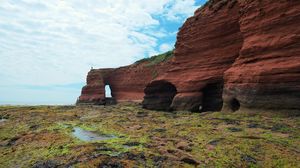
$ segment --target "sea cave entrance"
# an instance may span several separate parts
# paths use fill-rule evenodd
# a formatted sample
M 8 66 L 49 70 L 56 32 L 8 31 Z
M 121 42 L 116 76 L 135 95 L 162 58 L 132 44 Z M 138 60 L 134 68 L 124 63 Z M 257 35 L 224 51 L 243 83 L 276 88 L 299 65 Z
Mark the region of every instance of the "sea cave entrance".
M 222 95 L 223 89 L 223 82 L 220 82 L 216 83 L 209 84 L 205 87 L 204 87 L 202 91 L 203 93 L 202 106 L 198 109 L 202 112 L 211 111 L 219 111 L 222 109 L 223 103 Z
M 171 83 L 167 81 L 162 80 L 160 81 L 154 81 L 147 85 L 144 91 L 145 95 L 143 103 L 142 103 L 144 108 L 149 109 L 156 110 L 171 111 L 171 105 L 174 97 L 177 93 L 177 90 L 175 86 Z
M 240 102 L 235 98 L 234 98 L 230 101 L 230 105 L 229 103 L 230 107 L 230 109 L 234 112 L 240 109 Z

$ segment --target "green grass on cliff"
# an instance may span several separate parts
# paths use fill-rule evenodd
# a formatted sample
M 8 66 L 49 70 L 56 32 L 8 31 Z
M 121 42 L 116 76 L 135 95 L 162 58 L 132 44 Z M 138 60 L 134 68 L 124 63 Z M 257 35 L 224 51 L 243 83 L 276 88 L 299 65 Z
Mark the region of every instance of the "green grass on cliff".
M 173 51 L 168 51 L 168 52 L 154 56 L 147 58 L 145 58 L 135 62 L 135 64 L 147 63 L 146 64 L 146 66 L 151 66 L 159 64 L 159 63 L 164 62 L 170 59 L 173 55 Z

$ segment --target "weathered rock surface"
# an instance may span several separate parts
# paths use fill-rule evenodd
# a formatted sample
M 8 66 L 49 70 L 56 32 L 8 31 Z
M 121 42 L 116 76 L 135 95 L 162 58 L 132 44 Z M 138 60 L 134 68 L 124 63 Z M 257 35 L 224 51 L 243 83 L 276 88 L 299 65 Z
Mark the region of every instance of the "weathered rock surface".
M 103 105 L 107 103 L 105 95 L 105 86 L 110 85 L 112 97 L 118 102 L 127 101 L 142 102 L 144 95 L 144 89 L 148 83 L 160 74 L 164 72 L 168 67 L 169 63 L 168 61 L 155 64 L 150 64 L 152 63 L 148 61 L 144 61 L 127 66 L 114 69 L 93 69 L 88 73 L 87 80 L 87 85 L 82 88 L 81 96 L 77 99 L 77 104 L 82 104 Z
M 260 1 L 240 1 L 240 25 L 244 40 L 243 45 L 240 51 L 240 55 L 231 68 L 226 71 L 224 76 L 225 82 L 225 87 L 223 97 L 225 102 L 224 109 L 230 107 L 233 98 L 237 99 L 240 103 L 242 107 L 253 108 L 293 109 L 300 109 L 300 20 L 300 1 L 294 0 L 275 1 L 269 0 L 264 0 Z
M 164 80 L 173 84 L 177 90 L 177 94 L 174 98 L 171 108 L 178 110 L 187 110 L 196 111 L 205 110 L 210 111 L 221 110 L 222 104 L 223 74 L 233 63 L 238 56 L 243 43 L 243 37 L 240 31 L 239 16 L 239 5 L 230 1 L 226 4 L 221 4 L 221 0 L 216 3 L 212 2 L 213 5 L 209 5 L 196 11 L 194 16 L 188 19 L 181 28 L 177 36 L 174 64 L 166 73 L 158 77 L 156 80 Z M 210 101 L 213 96 L 216 100 Z M 146 93 L 145 102 L 147 99 L 147 95 Z M 206 97 L 208 101 L 205 100 Z
M 104 105 L 105 103 L 105 84 L 104 80 L 105 78 L 105 74 L 109 73 L 114 70 L 112 69 L 93 69 L 88 73 L 87 80 L 87 85 L 82 88 L 81 94 L 77 101 L 77 104 L 85 104 Z
M 271 0 L 242 1 L 234 0 L 224 0 L 220 1 L 212 0 L 204 7 L 197 10 L 194 16 L 188 19 L 180 30 L 178 34 L 175 52 L 174 65 L 170 70 L 156 79 L 170 82 L 175 86 L 178 92 L 174 98 L 171 107 L 176 110 L 182 109 L 194 111 L 209 111 L 220 110 L 223 103 L 223 110 L 236 111 L 241 107 L 246 108 L 275 109 L 300 109 L 300 26 L 300 1 L 292 0 L 273 1 Z
M 146 95 L 144 98 L 143 105 L 144 108 L 160 110 L 171 110 L 170 107 L 172 103 L 173 99 L 177 92 L 176 87 L 170 83 L 166 81 L 159 81 L 155 80 L 157 81 L 152 82 L 146 86 L 146 87 L 144 91 Z
M 143 106 L 148 109 L 167 110 L 214 111 L 222 110 L 227 111 L 235 111 L 241 108 L 276 109 L 300 110 L 300 6 L 300 0 L 281 0 L 277 1 L 271 0 L 211 0 L 205 6 L 198 9 L 193 16 L 186 21 L 178 33 L 173 58 L 168 62 L 155 65 L 150 68 L 143 64 L 133 65 L 117 69 L 109 70 L 109 77 L 99 77 L 102 69 L 89 72 L 87 85 L 83 89 L 79 102 L 101 102 L 103 98 L 103 85 L 109 83 L 117 101 L 137 100 L 141 101 L 144 96 Z M 97 87 L 102 86 L 102 90 Z

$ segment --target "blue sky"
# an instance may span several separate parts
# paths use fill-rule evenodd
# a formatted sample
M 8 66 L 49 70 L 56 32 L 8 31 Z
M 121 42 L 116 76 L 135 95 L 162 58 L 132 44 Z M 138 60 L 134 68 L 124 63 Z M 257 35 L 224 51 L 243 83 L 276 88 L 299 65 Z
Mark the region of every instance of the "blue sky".
M 85 85 L 86 75 L 91 66 L 98 68 L 117 67 L 130 64 L 139 59 L 167 51 L 173 48 L 176 38 L 176 33 L 187 17 L 192 16 L 195 9 L 204 4 L 206 0 L 82 0 L 5 0 L 0 2 L 0 104 L 73 104 L 80 93 L 81 87 Z

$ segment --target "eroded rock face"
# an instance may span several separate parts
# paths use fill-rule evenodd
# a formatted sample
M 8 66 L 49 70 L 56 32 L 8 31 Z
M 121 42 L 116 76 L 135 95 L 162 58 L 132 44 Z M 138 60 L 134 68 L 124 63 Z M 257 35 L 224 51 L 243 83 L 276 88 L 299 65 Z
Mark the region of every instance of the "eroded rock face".
M 166 81 L 158 81 L 156 80 L 147 85 L 144 91 L 145 93 L 145 95 L 143 103 L 142 103 L 144 108 L 151 109 L 161 110 L 168 111 L 173 110 L 170 108 L 174 97 L 177 93 L 176 87 L 172 84 Z
M 174 98 L 171 108 L 178 110 L 203 111 L 213 111 L 220 110 L 222 105 L 222 93 L 223 87 L 210 87 L 216 85 L 223 86 L 223 75 L 226 70 L 229 69 L 238 56 L 243 43 L 243 37 L 240 31 L 239 16 L 239 6 L 231 0 L 224 4 L 219 1 L 196 11 L 194 16 L 188 19 L 184 24 L 178 33 L 175 51 L 174 65 L 164 74 L 158 77 L 156 80 L 164 80 L 174 84 L 177 90 L 177 94 Z M 216 104 L 217 108 L 211 108 Z M 210 99 L 215 102 L 209 103 Z M 214 96 L 218 100 L 213 100 Z
M 175 52 L 174 66 L 163 75 L 158 77 L 157 80 L 164 80 L 174 84 L 178 92 L 174 98 L 171 108 L 178 110 L 203 111 L 217 111 L 221 109 L 224 100 L 223 110 L 235 111 L 241 108 L 300 109 L 300 55 L 299 57 L 300 49 L 300 1 L 292 0 L 273 1 L 271 0 L 250 1 L 226 0 L 219 1 L 211 0 L 206 6 L 197 10 L 194 16 L 188 19 L 184 24 L 178 34 Z
M 133 65 L 109 71 L 109 77 L 99 79 L 96 73 L 90 72 L 88 78 L 95 79 L 95 82 L 88 83 L 83 89 L 83 94 L 78 101 L 92 100 L 103 101 L 103 91 L 97 87 L 110 83 L 115 98 L 119 101 L 136 100 L 141 101 L 144 96 L 143 106 L 148 109 L 163 110 L 217 111 L 222 109 L 226 111 L 236 111 L 241 108 L 280 109 L 300 109 L 300 10 L 300 0 L 212 0 L 203 7 L 197 10 L 194 15 L 185 22 L 178 33 L 173 60 L 150 67 L 142 65 Z
M 169 61 L 151 65 L 148 61 L 144 62 L 135 64 L 127 66 L 114 69 L 96 69 L 92 70 L 88 73 L 87 80 L 87 85 L 83 87 L 81 95 L 77 101 L 77 104 L 106 105 L 104 104 L 114 104 L 115 100 L 117 102 L 127 101 L 142 102 L 144 95 L 144 89 L 148 83 L 160 74 L 161 74 L 167 69 L 169 65 Z M 111 89 L 112 98 L 105 98 L 105 85 L 109 85 Z
M 77 104 L 87 104 L 100 105 L 104 105 L 105 103 L 105 84 L 104 80 L 105 78 L 105 74 L 108 74 L 112 72 L 114 70 L 112 69 L 93 69 L 88 73 L 87 80 L 87 85 L 82 88 L 81 94 L 77 101 Z
M 251 108 L 293 109 L 300 109 L 300 19 L 300 1 L 294 0 L 285 0 L 279 1 L 263 0 L 261 1 L 240 1 L 240 25 L 244 40 L 243 45 L 240 51 L 240 55 L 231 68 L 226 71 L 224 76 L 225 82 L 225 87 L 223 97 L 225 102 L 224 109 L 229 110 L 234 98 L 238 100 L 242 107 Z

